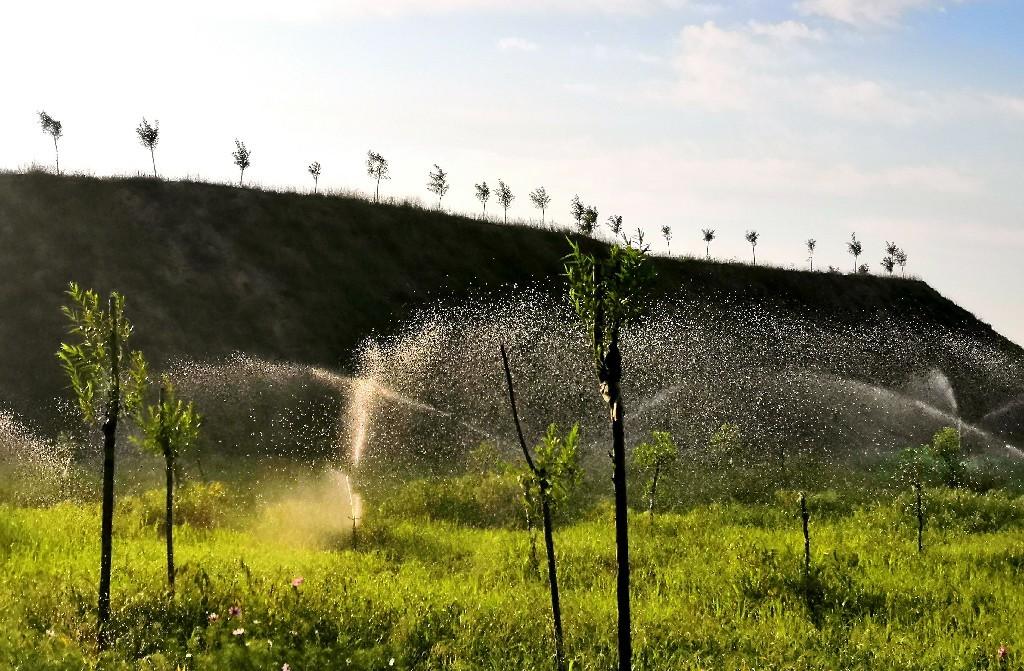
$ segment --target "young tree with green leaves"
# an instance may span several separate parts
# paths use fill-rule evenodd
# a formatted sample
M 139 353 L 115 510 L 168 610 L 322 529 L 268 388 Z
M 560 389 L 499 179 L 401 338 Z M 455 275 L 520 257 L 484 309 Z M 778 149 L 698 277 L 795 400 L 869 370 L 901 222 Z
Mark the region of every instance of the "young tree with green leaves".
M 535 207 L 541 210 L 542 214 L 542 226 L 545 222 L 545 215 L 547 206 L 549 205 L 552 199 L 543 186 L 539 187 L 529 194 L 531 200 Z
M 366 168 L 368 176 L 375 180 L 375 190 L 374 203 L 379 202 L 379 189 L 381 180 L 390 180 L 389 167 L 389 162 L 380 154 L 371 150 L 367 152 Z
M 174 502 L 176 459 L 193 445 L 198 435 L 203 420 L 191 401 L 185 402 L 178 398 L 173 384 L 166 375 L 161 377 L 157 404 L 137 409 L 135 417 L 142 435 L 135 439 L 143 449 L 163 456 L 165 463 L 166 496 L 165 500 L 166 554 L 169 592 L 173 597 L 175 586 L 175 572 L 173 534 L 174 526 Z
M 315 161 L 309 165 L 307 169 L 309 173 L 313 177 L 314 181 L 314 194 L 318 193 L 318 181 L 321 174 L 321 164 L 317 161 Z
M 491 194 L 490 188 L 484 180 L 483 182 L 475 185 L 475 197 L 482 203 L 483 209 L 483 215 L 486 219 L 486 206 Z
M 236 138 L 234 141 L 237 149 L 232 154 L 234 163 L 240 170 L 240 175 L 239 186 L 242 186 L 245 171 L 251 164 L 251 153 L 243 142 Z
M 854 273 L 858 274 L 858 260 L 863 251 L 862 243 L 857 238 L 855 232 L 851 234 L 851 241 L 847 243 L 846 242 L 848 251 L 854 258 Z
M 438 208 L 441 209 L 441 202 L 444 196 L 450 190 L 450 184 L 448 181 L 447 174 L 438 164 L 434 164 L 433 170 L 429 172 L 428 179 L 427 190 L 438 196 Z
M 51 117 L 44 111 L 39 111 L 38 116 L 43 133 L 50 135 L 53 141 L 55 150 L 55 167 L 57 175 L 61 174 L 59 163 L 59 152 L 58 141 L 63 135 L 61 122 Z
M 716 233 L 714 229 L 702 229 L 702 233 L 703 239 L 706 244 L 706 259 L 710 261 L 710 243 L 716 238 Z
M 677 446 L 669 433 L 661 431 L 652 431 L 651 441 L 642 443 L 635 448 L 632 456 L 634 466 L 651 474 L 647 489 L 648 501 L 648 513 L 653 517 L 659 479 L 663 472 L 678 460 L 679 451 Z
M 515 198 L 511 190 L 506 183 L 499 179 L 497 188 L 495 190 L 495 195 L 497 203 L 503 207 L 504 215 L 504 223 L 507 223 L 507 212 L 511 204 Z
M 531 456 L 521 427 L 506 347 L 501 342 L 500 349 L 513 420 L 521 448 L 529 470 L 521 480 L 528 507 L 534 498 L 534 491 L 541 508 L 553 618 L 553 634 L 555 646 L 555 671 L 565 671 L 566 667 L 556 560 L 553 539 L 551 510 L 554 505 L 565 500 L 580 482 L 582 473 L 578 463 L 577 454 L 579 426 L 575 424 L 563 438 L 555 424 L 548 425 L 546 434 Z
M 98 608 L 98 647 L 102 650 L 109 646 L 110 599 L 116 438 L 119 419 L 132 414 L 141 402 L 141 395 L 147 381 L 147 366 L 141 352 L 128 350 L 127 346 L 133 327 L 124 315 L 124 297 L 114 291 L 109 295 L 106 311 L 101 306 L 99 295 L 94 290 L 84 290 L 72 281 L 67 292 L 69 302 L 61 309 L 69 324 L 70 342 L 61 342 L 57 356 L 67 377 L 83 423 L 90 428 L 99 428 L 103 437 L 103 472 L 101 522 L 101 548 Z
M 814 259 L 814 255 L 816 247 L 816 241 L 814 238 L 806 240 L 805 245 L 809 254 L 808 259 L 810 266 L 810 272 L 811 270 L 813 273 L 814 267 L 813 263 Z
M 753 265 L 757 266 L 756 255 L 756 247 L 758 243 L 759 237 L 759 233 L 755 230 L 748 230 L 745 234 L 745 238 L 747 242 L 751 245 L 752 251 Z
M 630 246 L 612 245 L 605 256 L 597 257 L 583 252 L 578 245 L 570 242 L 572 252 L 566 257 L 565 266 L 571 303 L 580 319 L 590 332 L 591 356 L 596 367 L 600 392 L 609 412 L 612 435 L 613 482 L 615 497 L 615 535 L 617 562 L 618 671 L 631 671 L 632 661 L 628 527 L 628 510 L 624 424 L 625 413 L 621 392 L 622 364 L 620 349 L 621 330 L 640 317 L 648 307 L 648 297 L 654 277 L 654 271 L 643 251 Z
M 961 430 L 955 427 L 944 427 L 934 434 L 929 450 L 940 468 L 940 474 L 945 485 L 952 488 L 962 485 L 964 479 L 963 475 L 964 469 Z
M 157 120 L 151 125 L 144 116 L 141 122 L 136 129 L 137 136 L 141 145 L 150 152 L 153 171 L 153 176 L 157 178 L 157 172 L 155 164 L 155 148 L 159 141 L 159 121 Z

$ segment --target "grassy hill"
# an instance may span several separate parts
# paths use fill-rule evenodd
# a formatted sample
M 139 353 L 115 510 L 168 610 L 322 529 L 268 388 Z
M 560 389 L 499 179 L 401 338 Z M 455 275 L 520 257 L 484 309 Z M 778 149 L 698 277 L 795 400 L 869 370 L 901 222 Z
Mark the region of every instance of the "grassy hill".
M 157 364 L 183 355 L 206 360 L 240 350 L 255 356 L 345 368 L 351 349 L 373 330 L 384 330 L 418 306 L 439 296 L 461 296 L 480 288 L 533 283 L 557 290 L 566 243 L 563 232 L 497 224 L 408 205 L 373 204 L 357 198 L 272 192 L 201 183 L 159 181 L 146 178 L 61 177 L 37 172 L 0 174 L 0 257 L 6 280 L 0 287 L 0 345 L 0 398 L 31 419 L 44 418 L 64 386 L 53 354 L 65 328 L 58 307 L 69 279 L 105 292 L 113 288 L 127 295 L 129 313 L 137 328 L 136 344 Z M 726 294 L 740 301 L 768 301 L 815 318 L 854 323 L 884 314 L 953 329 L 1018 356 L 1021 350 L 922 281 L 793 271 L 777 268 L 658 258 L 660 293 L 704 300 Z

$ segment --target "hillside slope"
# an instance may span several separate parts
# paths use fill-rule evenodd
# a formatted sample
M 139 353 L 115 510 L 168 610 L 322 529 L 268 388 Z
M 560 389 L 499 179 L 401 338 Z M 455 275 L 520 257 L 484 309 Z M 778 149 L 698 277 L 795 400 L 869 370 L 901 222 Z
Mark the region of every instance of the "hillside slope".
M 461 296 L 481 287 L 495 288 L 512 283 L 557 287 L 566 243 L 561 232 L 495 224 L 403 205 L 376 205 L 354 198 L 278 193 L 216 185 L 143 179 L 102 179 L 31 173 L 0 175 L 0 259 L 7 279 L 0 287 L 0 345 L 0 399 L 32 419 L 45 418 L 64 385 L 53 354 L 65 328 L 58 310 L 68 280 L 105 291 L 116 288 L 127 296 L 129 313 L 137 328 L 136 344 L 157 364 L 181 356 L 207 360 L 240 350 L 255 356 L 345 368 L 352 349 L 373 330 L 385 330 L 416 307 L 439 296 Z M 853 323 L 884 315 L 952 329 L 1019 357 L 1020 349 L 921 281 L 811 273 L 691 260 L 657 259 L 660 292 L 684 298 L 729 295 L 740 301 L 770 301 L 816 318 Z

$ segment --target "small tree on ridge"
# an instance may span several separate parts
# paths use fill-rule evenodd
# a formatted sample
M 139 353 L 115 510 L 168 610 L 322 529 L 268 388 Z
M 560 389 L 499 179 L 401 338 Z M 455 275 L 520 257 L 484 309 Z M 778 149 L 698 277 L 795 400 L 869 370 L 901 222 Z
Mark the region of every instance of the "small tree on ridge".
M 851 242 L 846 243 L 848 251 L 854 258 L 854 273 L 858 273 L 858 260 L 863 251 L 862 243 L 858 240 L 855 233 L 851 233 Z
M 716 238 L 716 233 L 714 229 L 703 229 L 702 232 L 703 239 L 706 244 L 706 259 L 710 261 L 710 243 Z
M 497 188 L 495 190 L 495 195 L 497 203 L 503 207 L 504 213 L 504 223 L 507 223 L 507 212 L 511 204 L 515 198 L 511 190 L 506 183 L 499 179 Z
M 321 164 L 317 161 L 315 161 L 309 165 L 307 169 L 309 173 L 313 177 L 314 181 L 314 194 L 318 193 L 318 181 L 321 174 Z
M 813 263 L 814 259 L 814 255 L 816 247 L 816 239 L 808 239 L 805 243 L 809 255 L 808 259 L 810 264 L 810 269 L 813 273 L 814 267 Z
M 251 165 L 251 153 L 242 141 L 235 139 L 236 150 L 232 154 L 235 164 L 240 170 L 240 176 L 239 185 L 242 185 L 245 170 Z
M 490 188 L 484 180 L 483 182 L 475 185 L 475 197 L 483 204 L 483 215 L 486 219 L 486 206 L 491 194 Z
M 366 166 L 368 175 L 375 180 L 375 188 L 374 203 L 379 202 L 379 188 L 381 180 L 390 180 L 389 169 L 389 162 L 381 155 L 371 150 L 367 154 Z
M 450 190 L 450 184 L 448 181 L 447 174 L 438 164 L 434 164 L 433 170 L 429 172 L 428 179 L 427 190 L 438 196 L 438 208 L 441 209 L 441 202 L 444 196 Z
M 157 178 L 157 172 L 155 164 L 155 148 L 159 141 L 159 120 L 156 121 L 151 125 L 144 116 L 136 131 L 140 144 L 150 152 L 153 171 L 153 176 Z
M 541 210 L 542 214 L 542 224 L 545 224 L 545 212 L 552 199 L 543 186 L 539 187 L 529 194 L 531 200 L 535 207 Z
M 63 135 L 61 122 L 51 117 L 44 111 L 39 111 L 38 116 L 43 132 L 51 136 L 53 140 L 55 151 L 55 167 L 57 175 L 61 174 L 59 163 L 59 152 L 58 141 Z
M 745 237 L 746 241 L 751 245 L 752 251 L 753 265 L 757 265 L 756 256 L 756 247 L 758 243 L 759 233 L 755 230 L 750 230 L 746 232 Z

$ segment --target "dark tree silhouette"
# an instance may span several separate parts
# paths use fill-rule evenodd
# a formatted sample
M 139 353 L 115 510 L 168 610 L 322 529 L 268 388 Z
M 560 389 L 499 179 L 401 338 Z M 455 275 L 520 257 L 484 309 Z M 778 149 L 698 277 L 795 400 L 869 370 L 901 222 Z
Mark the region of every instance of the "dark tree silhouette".
M 607 221 L 607 224 L 612 233 L 614 238 L 618 238 L 622 235 L 623 227 L 623 217 L 620 215 L 610 215 Z
M 667 225 L 663 225 L 661 229 L 662 236 L 665 239 L 669 255 L 671 255 L 671 250 L 670 245 L 672 234 L 671 227 Z
M 542 224 L 545 224 L 545 212 L 552 199 L 543 186 L 539 187 L 529 194 L 531 200 L 535 207 L 541 210 L 542 214 Z
M 441 209 L 441 202 L 444 196 L 450 190 L 450 184 L 448 181 L 447 174 L 438 164 L 434 164 L 433 170 L 429 172 L 428 179 L 427 190 L 438 196 L 438 208 Z
M 810 264 L 810 269 L 813 273 L 814 267 L 814 255 L 816 247 L 816 239 L 808 239 L 805 243 L 809 255 L 808 259 Z
M 59 152 L 58 141 L 63 135 L 61 122 L 51 117 L 44 111 L 39 111 L 38 116 L 43 132 L 51 136 L 53 140 L 55 151 L 55 167 L 57 175 L 61 174 L 59 162 Z
M 851 234 L 851 241 L 847 243 L 846 242 L 848 251 L 854 258 L 854 273 L 858 273 L 858 260 L 863 251 L 862 243 L 857 238 L 855 232 Z
M 570 203 L 570 213 L 572 218 L 576 223 L 577 230 L 581 230 L 582 218 L 585 212 L 585 207 L 579 199 L 578 195 L 574 195 L 574 196 Z
M 106 311 L 101 308 L 99 295 L 91 290 L 84 290 L 72 281 L 67 292 L 69 304 L 61 308 L 69 323 L 69 334 L 75 342 L 61 343 L 57 356 L 67 377 L 83 423 L 90 428 L 100 427 L 103 438 L 103 476 L 102 483 L 100 572 L 98 594 L 98 647 L 103 651 L 111 643 L 109 630 L 116 438 L 119 419 L 135 411 L 141 401 L 141 395 L 147 379 L 147 366 L 141 352 L 127 350 L 127 342 L 132 333 L 132 325 L 124 316 L 124 298 L 116 292 L 110 293 Z
M 144 116 L 136 131 L 136 132 L 141 145 L 150 151 L 153 171 L 153 176 L 157 178 L 157 172 L 155 164 L 155 148 L 159 141 L 159 120 L 156 121 L 151 125 Z
M 612 436 L 613 483 L 615 494 L 615 535 L 617 562 L 618 671 L 632 671 L 632 644 L 631 633 L 627 485 L 624 422 L 625 414 L 621 393 L 622 363 L 619 345 L 621 330 L 644 313 L 654 273 L 643 251 L 629 246 L 613 245 L 602 259 L 582 252 L 578 245 L 571 243 L 572 250 L 565 263 L 570 299 L 577 314 L 591 334 L 591 355 L 596 366 L 600 392 L 609 411 Z
M 379 189 L 381 180 L 390 180 L 388 161 L 381 155 L 371 150 L 367 154 L 366 166 L 368 175 L 375 180 L 375 190 L 374 203 L 379 202 Z
M 758 243 L 759 237 L 759 233 L 755 230 L 750 230 L 746 232 L 745 237 L 746 241 L 750 244 L 752 249 L 753 265 L 757 265 L 756 256 L 756 247 Z
M 309 165 L 307 169 L 309 173 L 310 173 L 314 180 L 314 194 L 318 193 L 318 181 L 321 174 L 321 165 L 317 160 Z
M 716 233 L 714 229 L 703 229 L 702 231 L 703 239 L 706 244 L 706 258 L 710 261 L 710 243 L 716 238 Z
M 508 186 L 500 179 L 499 179 L 497 188 L 495 190 L 495 196 L 497 203 L 503 207 L 504 213 L 504 223 L 507 223 L 507 212 L 515 197 Z
M 896 263 L 894 258 L 891 256 L 887 256 L 882 259 L 881 264 L 883 268 L 889 275 L 893 274 Z
M 239 185 L 242 185 L 245 170 L 251 165 L 251 153 L 242 141 L 235 139 L 236 150 L 232 154 L 235 164 L 240 170 L 240 176 Z
M 475 185 L 475 197 L 483 204 L 483 215 L 486 219 L 486 206 L 491 194 L 490 188 L 485 181 Z
M 896 264 L 901 268 L 901 276 L 905 278 L 905 269 L 908 261 L 908 257 L 905 251 L 901 248 L 899 248 L 894 255 L 894 259 Z
M 541 507 L 553 620 L 553 634 L 555 646 L 555 671 L 564 671 L 566 667 L 556 560 L 554 546 L 551 509 L 556 500 L 564 499 L 580 480 L 581 473 L 576 460 L 579 431 L 579 426 L 575 425 L 563 439 L 554 424 L 549 426 L 543 441 L 535 450 L 535 456 L 531 456 L 522 431 L 508 358 L 504 343 L 500 343 L 500 349 L 512 415 L 520 446 L 529 470 L 528 475 L 521 480 L 529 509 L 533 490 L 537 491 Z
M 596 208 L 592 206 L 585 207 L 579 223 L 579 231 L 581 235 L 592 236 L 596 229 L 599 214 Z

